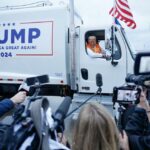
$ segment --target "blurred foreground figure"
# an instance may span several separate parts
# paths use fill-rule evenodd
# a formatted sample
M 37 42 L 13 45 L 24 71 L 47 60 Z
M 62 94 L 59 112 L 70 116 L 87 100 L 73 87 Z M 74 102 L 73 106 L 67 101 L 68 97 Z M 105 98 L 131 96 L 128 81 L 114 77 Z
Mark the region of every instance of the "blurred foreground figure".
M 79 114 L 79 116 L 75 126 L 73 141 L 72 146 L 72 150 L 118 150 L 121 148 L 122 148 L 122 150 L 127 150 L 129 149 L 128 144 L 128 139 L 124 131 L 124 136 L 121 136 L 119 137 L 119 133 L 114 121 L 110 114 L 107 111 L 101 104 L 95 103 L 88 103 L 90 104 L 86 104 L 81 110 Z M 120 146 L 119 141 L 122 144 L 120 148 Z M 121 138 L 120 141 L 119 140 L 120 137 Z

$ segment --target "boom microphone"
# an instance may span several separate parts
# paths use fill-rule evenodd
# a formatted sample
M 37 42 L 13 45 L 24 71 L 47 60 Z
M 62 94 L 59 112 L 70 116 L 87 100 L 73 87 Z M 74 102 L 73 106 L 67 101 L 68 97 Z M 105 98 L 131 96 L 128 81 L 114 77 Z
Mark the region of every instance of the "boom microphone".
M 70 106 L 71 102 L 71 97 L 67 96 L 60 105 L 58 109 L 56 111 L 54 115 L 54 124 L 53 129 L 55 129 L 60 125 L 62 124 L 66 116 Z
M 99 88 L 100 87 L 103 85 L 102 79 L 102 75 L 99 73 L 97 73 L 96 76 L 96 84 Z

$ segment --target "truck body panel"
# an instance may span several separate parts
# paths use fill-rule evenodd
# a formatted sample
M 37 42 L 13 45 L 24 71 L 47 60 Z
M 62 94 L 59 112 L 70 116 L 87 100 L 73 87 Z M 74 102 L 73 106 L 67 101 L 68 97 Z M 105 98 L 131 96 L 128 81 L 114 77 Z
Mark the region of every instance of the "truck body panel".
M 10 78 L 14 79 L 18 77 L 25 80 L 26 77 L 39 75 L 42 74 L 48 74 L 50 77 L 50 84 L 68 84 L 67 75 L 68 75 L 66 54 L 68 50 L 67 47 L 67 42 L 68 22 L 67 24 L 68 16 L 67 8 L 60 7 L 54 8 L 49 7 L 43 8 L 32 8 L 25 10 L 23 9 L 11 10 L 0 13 L 1 19 L 1 27 L 0 34 L 2 35 L 0 39 L 0 56 L 1 66 L 0 77 L 4 79 L 5 78 Z

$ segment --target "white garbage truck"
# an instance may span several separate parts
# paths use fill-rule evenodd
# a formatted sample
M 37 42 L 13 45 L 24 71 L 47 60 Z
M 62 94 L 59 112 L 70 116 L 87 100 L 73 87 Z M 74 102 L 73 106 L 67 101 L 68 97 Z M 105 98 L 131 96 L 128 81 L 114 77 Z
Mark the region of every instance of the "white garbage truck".
M 44 94 L 51 95 L 55 95 L 59 96 L 72 95 L 75 101 L 82 101 L 92 94 L 96 92 L 98 88 L 97 83 L 97 75 L 102 75 L 103 84 L 102 89 L 102 101 L 111 105 L 111 101 L 106 101 L 111 97 L 114 86 L 119 86 L 124 83 L 127 73 L 132 73 L 135 53 L 131 48 L 128 40 L 123 29 L 117 26 L 107 25 L 103 25 L 96 27 L 85 25 L 80 15 L 75 12 L 73 0 L 68 4 L 61 3 L 60 5 L 54 5 L 48 2 L 22 6 L 7 6 L 0 9 L 0 19 L 1 17 L 0 26 L 0 95 L 2 96 L 11 95 L 17 91 L 19 85 L 28 77 L 36 76 L 46 74 L 49 76 L 49 83 L 42 88 Z M 108 57 L 91 56 L 87 51 L 88 36 L 95 36 L 98 44 L 100 45 L 104 52 Z

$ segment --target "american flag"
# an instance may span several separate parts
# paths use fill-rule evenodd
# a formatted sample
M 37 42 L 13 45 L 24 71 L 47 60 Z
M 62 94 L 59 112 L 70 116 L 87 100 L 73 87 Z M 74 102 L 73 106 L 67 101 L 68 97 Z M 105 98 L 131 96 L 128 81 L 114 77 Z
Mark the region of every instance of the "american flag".
M 133 16 L 131 12 L 130 8 L 128 4 L 128 1 L 126 0 L 115 0 L 115 6 L 110 10 L 109 14 L 120 20 L 121 20 L 127 24 L 127 26 L 133 29 L 137 28 L 136 27 L 136 24 L 133 18 Z

